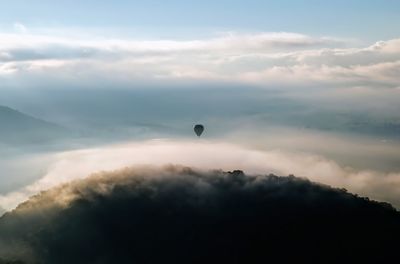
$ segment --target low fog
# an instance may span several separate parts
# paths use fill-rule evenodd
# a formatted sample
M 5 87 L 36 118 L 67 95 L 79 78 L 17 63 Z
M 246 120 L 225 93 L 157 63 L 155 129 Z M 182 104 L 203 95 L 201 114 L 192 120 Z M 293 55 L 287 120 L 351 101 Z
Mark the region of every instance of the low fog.
M 188 140 L 159 139 L 159 140 L 138 141 L 122 143 L 44 155 L 42 160 L 46 160 L 46 171 L 41 176 L 29 182 L 26 186 L 3 193 L 0 197 L 0 206 L 6 209 L 12 209 L 30 196 L 41 191 L 72 180 L 84 178 L 91 173 L 110 170 L 114 170 L 133 165 L 156 165 L 175 164 L 189 166 L 196 168 L 203 169 L 243 170 L 249 173 L 275 173 L 279 175 L 287 175 L 291 174 L 336 187 L 345 188 L 352 192 L 375 199 L 392 203 L 395 206 L 400 207 L 400 203 L 398 199 L 398 194 L 400 187 L 400 172 L 385 172 L 369 169 L 357 169 L 347 166 L 343 166 L 333 160 L 320 155 L 308 153 L 303 151 L 289 151 L 282 148 L 257 149 L 253 147 L 216 140 L 208 140 L 204 139 Z

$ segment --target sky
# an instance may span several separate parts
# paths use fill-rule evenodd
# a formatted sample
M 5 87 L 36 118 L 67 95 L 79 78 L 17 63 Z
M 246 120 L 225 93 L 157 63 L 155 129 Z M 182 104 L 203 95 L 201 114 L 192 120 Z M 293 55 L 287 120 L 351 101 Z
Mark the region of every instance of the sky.
M 21 23 L 29 27 L 40 28 L 91 28 L 95 29 L 110 28 L 117 28 L 128 31 L 133 35 L 137 32 L 154 37 L 167 36 L 186 38 L 195 33 L 206 34 L 207 31 L 230 30 L 240 31 L 293 32 L 300 32 L 313 35 L 329 35 L 369 40 L 398 37 L 399 30 L 397 26 L 399 22 L 400 3 L 395 0 L 366 0 L 337 1 L 307 0 L 292 0 L 274 1 L 268 0 L 230 1 L 226 0 L 216 1 L 183 1 L 177 0 L 163 1 L 159 0 L 141 1 L 76 1 L 25 1 L 17 0 L 15 1 L 2 1 L 2 7 L 0 13 L 0 24 L 4 29 L 17 22 Z
M 293 174 L 340 187 L 400 206 L 399 194 L 400 186 L 400 77 L 400 2 L 395 0 L 281 1 L 176 1 L 47 1 L 0 1 L 0 104 L 60 126 L 75 136 L 39 146 L 18 146 L 0 140 L 0 164 L 9 176 L 0 177 L 0 208 L 10 209 L 30 195 L 44 188 L 103 169 L 118 169 L 116 165 L 128 166 L 137 162 L 138 153 L 161 153 L 172 145 L 175 153 L 155 163 L 178 163 L 181 158 L 191 165 L 204 168 L 219 167 L 208 153 L 215 147 L 222 156 L 220 166 L 232 170 L 240 159 L 248 161 L 242 168 L 257 173 L 273 171 L 278 174 Z M 205 124 L 205 141 L 198 161 L 194 152 L 187 150 L 193 139 L 192 125 L 199 122 Z M 148 142 L 164 138 L 167 142 L 154 145 Z M 151 163 L 151 154 L 140 163 Z M 79 156 L 79 166 L 71 166 Z

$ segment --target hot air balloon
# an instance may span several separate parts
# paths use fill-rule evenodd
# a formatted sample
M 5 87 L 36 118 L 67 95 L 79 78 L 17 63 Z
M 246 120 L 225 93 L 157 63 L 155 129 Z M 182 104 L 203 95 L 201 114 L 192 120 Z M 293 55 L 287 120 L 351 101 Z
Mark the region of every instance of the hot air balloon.
M 204 130 L 204 126 L 200 124 L 196 124 L 194 127 L 194 131 L 198 137 L 200 137 Z

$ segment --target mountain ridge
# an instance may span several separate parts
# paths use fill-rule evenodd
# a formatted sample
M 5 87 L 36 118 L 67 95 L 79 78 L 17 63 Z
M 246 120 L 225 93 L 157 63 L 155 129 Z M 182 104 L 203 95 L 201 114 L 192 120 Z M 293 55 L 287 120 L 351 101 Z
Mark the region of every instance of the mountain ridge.
M 362 260 L 366 263 L 374 263 L 383 257 L 396 256 L 396 240 L 400 234 L 400 213 L 387 203 L 374 202 L 350 193 L 343 189 L 337 189 L 292 176 L 284 177 L 272 175 L 248 175 L 239 170 L 228 172 L 218 170 L 206 172 L 180 166 L 154 167 L 149 166 L 122 169 L 118 171 L 97 173 L 85 179 L 71 182 L 36 195 L 13 211 L 0 218 L 0 258 L 27 263 L 167 263 L 259 263 L 266 260 L 307 262 L 342 263 L 343 259 L 350 260 Z
M 70 131 L 68 129 L 61 126 L 21 112 L 7 106 L 0 105 L 0 142 L 12 145 L 38 144 L 56 141 L 57 140 L 62 139 L 70 135 Z

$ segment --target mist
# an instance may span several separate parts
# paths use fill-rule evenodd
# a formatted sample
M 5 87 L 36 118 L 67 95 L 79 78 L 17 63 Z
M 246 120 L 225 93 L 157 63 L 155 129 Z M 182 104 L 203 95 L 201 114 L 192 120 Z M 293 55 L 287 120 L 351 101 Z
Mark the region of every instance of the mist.
M 33 179 L 25 180 L 26 184 L 3 193 L 0 197 L 0 206 L 9 210 L 14 208 L 20 203 L 36 193 L 76 179 L 82 179 L 95 172 L 114 170 L 135 165 L 153 165 L 160 166 L 168 164 L 183 165 L 205 170 L 215 169 L 232 170 L 239 169 L 249 173 L 274 173 L 280 175 L 294 175 L 340 188 L 345 188 L 352 192 L 381 201 L 390 202 L 395 206 L 399 207 L 398 193 L 400 189 L 399 170 L 382 171 L 374 169 L 369 169 L 365 165 L 362 169 L 341 164 L 318 153 L 318 146 L 314 144 L 314 152 L 306 152 L 300 148 L 305 146 L 298 145 L 299 149 L 290 148 L 278 148 L 266 140 L 264 147 L 248 144 L 225 141 L 215 139 L 211 140 L 203 139 L 198 140 L 178 139 L 160 139 L 156 140 L 134 141 L 55 153 L 42 154 L 41 160 L 48 160 L 39 166 L 45 165 L 45 172 Z M 354 156 L 365 150 L 354 149 Z M 343 151 L 340 147 L 334 149 L 330 153 Z M 326 141 L 325 138 L 321 138 L 319 145 Z M 330 145 L 332 149 L 338 142 L 334 142 Z M 277 138 L 269 138 L 273 143 Z M 385 152 L 395 151 L 389 148 Z M 378 148 L 377 152 L 385 150 Z M 296 145 L 290 142 L 291 147 Z M 352 156 L 351 151 L 347 156 Z M 346 144 L 345 140 L 342 144 Z

